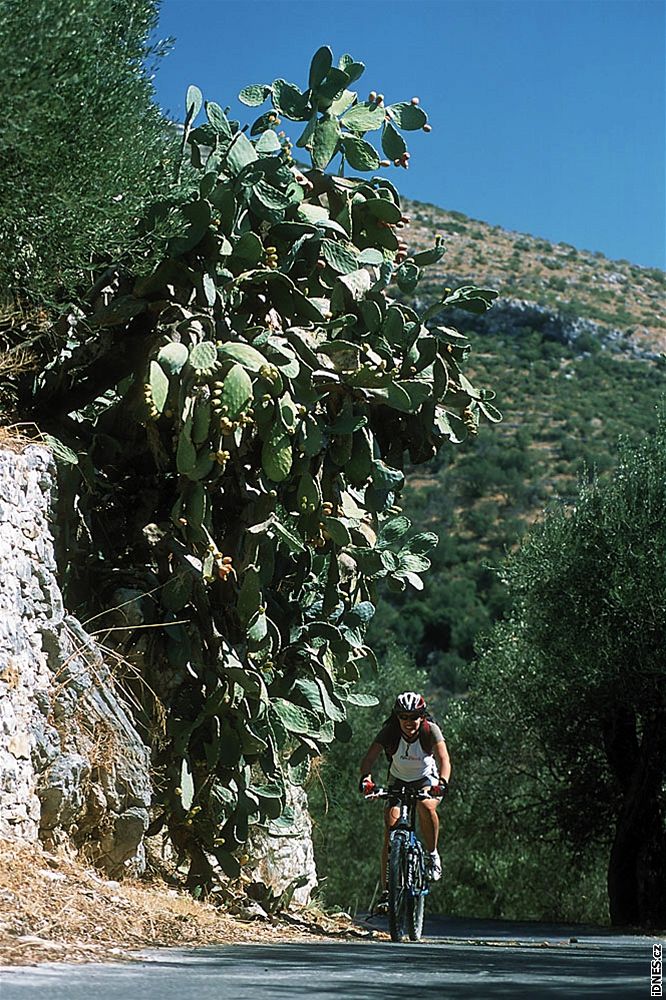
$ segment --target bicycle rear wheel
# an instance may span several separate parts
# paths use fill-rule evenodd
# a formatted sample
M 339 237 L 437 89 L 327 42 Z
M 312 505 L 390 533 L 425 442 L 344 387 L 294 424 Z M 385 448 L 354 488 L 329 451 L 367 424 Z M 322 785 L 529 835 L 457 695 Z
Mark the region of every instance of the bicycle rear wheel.
M 402 942 L 407 932 L 408 910 L 408 897 L 406 872 L 407 866 L 407 852 L 404 837 L 395 834 L 391 841 L 389 859 L 388 882 L 389 906 L 388 905 L 389 927 L 391 939 L 395 942 Z
M 425 888 L 426 884 L 424 860 L 422 851 L 416 847 L 412 853 L 410 868 L 411 873 L 410 888 L 407 899 L 407 931 L 410 940 L 417 941 L 421 939 L 423 929 L 425 902 Z

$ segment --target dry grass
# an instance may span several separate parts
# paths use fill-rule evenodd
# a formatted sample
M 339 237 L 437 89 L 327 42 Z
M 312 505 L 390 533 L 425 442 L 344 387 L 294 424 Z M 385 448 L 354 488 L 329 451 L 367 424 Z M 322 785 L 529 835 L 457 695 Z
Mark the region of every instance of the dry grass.
M 0 356 L 0 378 L 7 378 L 16 377 L 22 374 L 36 371 L 39 365 L 39 359 L 37 354 L 28 348 L 18 347 L 1 355 Z
M 350 936 L 367 938 L 371 934 L 355 930 L 349 919 L 329 917 L 304 910 L 259 921 L 243 921 L 206 902 L 196 901 L 182 889 L 170 888 L 160 881 L 110 881 L 65 855 L 45 852 L 40 846 L 0 841 L 0 965 L 22 965 L 45 961 L 81 962 L 131 958 L 132 952 L 145 947 L 203 945 L 225 943 L 277 943 Z
M 10 451 L 19 454 L 23 452 L 28 445 L 40 442 L 29 436 L 30 430 L 34 433 L 37 431 L 35 425 L 29 424 L 24 425 L 18 424 L 6 426 L 0 426 L 0 450 Z

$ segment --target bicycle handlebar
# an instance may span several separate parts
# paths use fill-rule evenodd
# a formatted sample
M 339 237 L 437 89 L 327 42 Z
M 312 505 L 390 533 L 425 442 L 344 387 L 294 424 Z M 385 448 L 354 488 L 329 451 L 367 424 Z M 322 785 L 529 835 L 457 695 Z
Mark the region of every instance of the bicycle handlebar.
M 397 788 L 392 790 L 384 787 L 376 786 L 373 791 L 363 796 L 366 800 L 377 799 L 386 799 L 390 797 L 412 797 L 420 799 L 436 798 L 440 798 L 442 795 L 432 795 L 430 788 L 426 787 L 421 789 L 401 789 Z M 439 786 L 430 786 L 434 788 Z

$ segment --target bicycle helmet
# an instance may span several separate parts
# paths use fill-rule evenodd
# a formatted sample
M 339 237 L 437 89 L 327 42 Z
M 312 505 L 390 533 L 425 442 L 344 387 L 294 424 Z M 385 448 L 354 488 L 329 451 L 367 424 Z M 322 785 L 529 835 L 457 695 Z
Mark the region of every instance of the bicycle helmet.
M 394 714 L 407 713 L 417 713 L 422 716 L 426 713 L 426 704 L 425 700 L 421 694 L 411 691 L 407 691 L 398 695 L 394 704 L 393 710 Z

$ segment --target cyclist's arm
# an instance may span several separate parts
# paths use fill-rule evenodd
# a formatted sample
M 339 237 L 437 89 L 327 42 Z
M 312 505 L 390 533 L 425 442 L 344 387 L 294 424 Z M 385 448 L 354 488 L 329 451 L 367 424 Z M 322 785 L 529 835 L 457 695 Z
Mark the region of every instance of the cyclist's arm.
M 451 770 L 451 764 L 446 744 L 443 739 L 433 744 L 433 753 L 437 766 L 439 776 L 445 778 L 447 782 L 450 780 Z
M 382 753 L 384 748 L 378 742 L 373 742 L 370 746 L 366 754 L 360 764 L 360 773 L 362 777 L 371 773 L 373 766 L 378 758 Z

